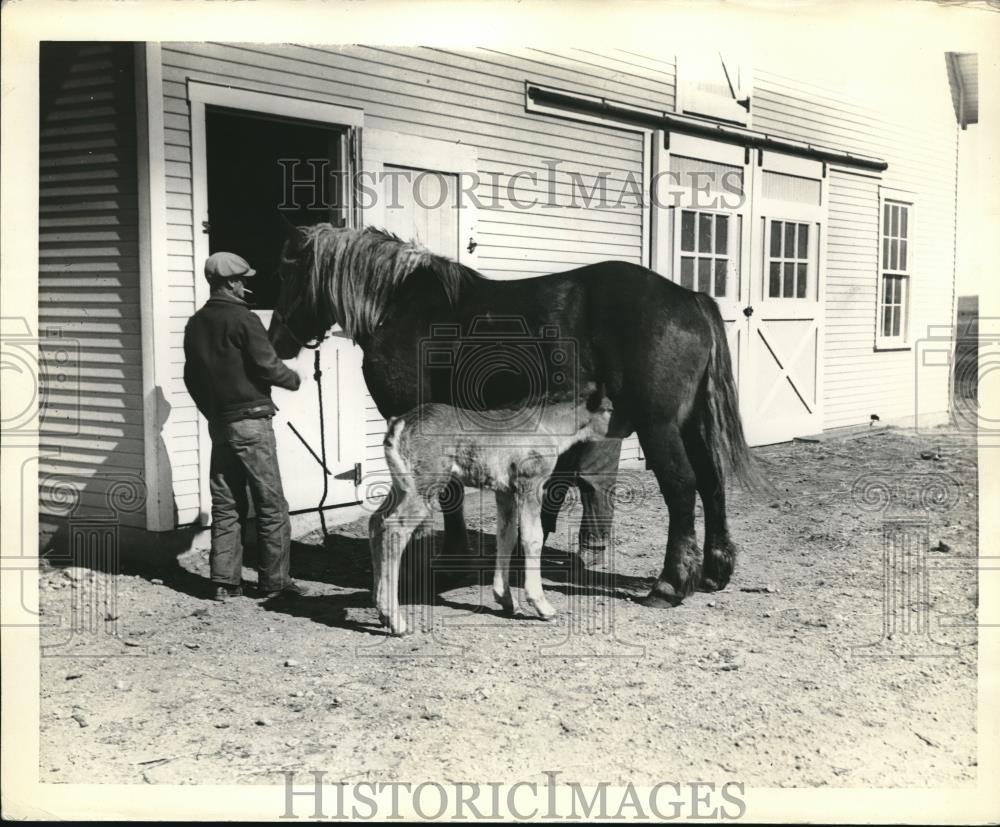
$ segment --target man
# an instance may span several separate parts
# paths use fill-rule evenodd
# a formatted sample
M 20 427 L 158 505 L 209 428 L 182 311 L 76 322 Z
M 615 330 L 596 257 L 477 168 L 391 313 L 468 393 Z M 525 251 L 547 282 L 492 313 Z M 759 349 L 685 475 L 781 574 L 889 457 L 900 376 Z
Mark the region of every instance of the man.
M 260 319 L 251 311 L 245 297 L 251 293 L 245 282 L 256 273 L 242 257 L 229 252 L 216 252 L 205 262 L 205 275 L 211 286 L 210 300 L 187 322 L 184 340 L 185 362 L 184 381 L 200 412 L 207 418 L 212 442 L 210 488 L 212 496 L 211 577 L 217 601 L 242 595 L 241 576 L 243 558 L 242 533 L 248 510 L 247 490 L 248 484 L 256 513 L 259 554 L 259 590 L 267 598 L 297 596 L 306 592 L 289 577 L 290 547 L 290 520 L 280 478 L 271 419 L 277 409 L 271 399 L 271 385 L 297 391 L 301 378 L 278 359 Z

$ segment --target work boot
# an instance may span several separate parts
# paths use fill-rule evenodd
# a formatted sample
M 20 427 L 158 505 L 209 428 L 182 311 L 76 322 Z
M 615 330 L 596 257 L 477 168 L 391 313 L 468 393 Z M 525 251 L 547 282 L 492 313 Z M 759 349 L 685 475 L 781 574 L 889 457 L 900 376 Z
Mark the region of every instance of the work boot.
M 220 602 L 224 602 L 233 597 L 238 597 L 243 595 L 243 591 L 242 587 L 238 585 L 218 584 L 215 589 L 214 600 Z
M 273 590 L 261 590 L 265 599 L 286 598 L 295 598 L 308 596 L 309 592 L 302 586 L 293 580 L 281 589 Z

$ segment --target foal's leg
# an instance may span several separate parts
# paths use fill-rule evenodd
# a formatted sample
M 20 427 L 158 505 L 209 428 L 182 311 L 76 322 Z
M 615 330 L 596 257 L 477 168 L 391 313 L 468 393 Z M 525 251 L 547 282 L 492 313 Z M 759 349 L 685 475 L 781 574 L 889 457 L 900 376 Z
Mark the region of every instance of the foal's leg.
M 696 476 L 697 488 L 703 504 L 705 524 L 704 557 L 701 579 L 699 587 L 704 590 L 711 591 L 722 589 L 728 584 L 734 568 L 738 547 L 730 540 L 726 511 L 725 487 L 721 469 L 717 468 L 710 451 L 701 433 L 692 428 L 684 433 L 684 441 L 688 456 Z
M 517 543 L 518 535 L 518 524 L 515 500 L 513 494 L 497 490 L 495 496 L 497 509 L 496 560 L 493 588 L 494 598 L 508 614 L 515 614 L 519 609 L 511 591 L 510 574 L 510 562 Z
M 676 423 L 649 425 L 638 429 L 638 436 L 649 467 L 654 471 L 669 512 L 669 524 L 667 544 L 663 569 L 650 593 L 643 601 L 644 605 L 654 607 L 676 606 L 697 587 L 701 575 L 702 561 L 695 533 L 695 512 L 696 480 Z
M 541 501 L 533 491 L 531 493 L 521 494 L 517 500 L 518 523 L 520 528 L 522 546 L 525 554 L 525 566 L 524 587 L 525 601 L 542 619 L 549 620 L 555 616 L 556 612 L 544 594 L 541 577 L 541 560 L 544 535 L 540 515 Z
M 375 578 L 375 604 L 381 621 L 395 635 L 406 635 L 409 630 L 399 605 L 399 570 L 404 550 L 415 528 L 426 516 L 426 508 L 419 496 L 404 494 L 400 503 L 380 518 L 379 511 L 370 520 L 370 532 Z

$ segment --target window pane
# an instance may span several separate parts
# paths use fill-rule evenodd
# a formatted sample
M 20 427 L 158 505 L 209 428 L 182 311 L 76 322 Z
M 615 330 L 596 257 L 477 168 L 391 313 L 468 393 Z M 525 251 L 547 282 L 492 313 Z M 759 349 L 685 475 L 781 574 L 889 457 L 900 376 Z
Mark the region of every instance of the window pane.
M 789 298 L 794 296 L 794 288 L 795 266 L 793 263 L 789 262 L 784 264 L 784 271 L 783 288 L 782 293 L 783 297 Z
M 681 262 L 681 285 L 689 289 L 694 289 L 694 259 L 690 257 L 682 257 Z
M 698 252 L 711 252 L 712 248 L 712 240 L 711 242 L 713 218 L 710 214 L 699 214 L 698 245 Z
M 906 240 L 901 240 L 899 243 L 899 271 L 906 271 L 907 267 L 907 244 Z
M 891 205 L 885 203 L 884 208 L 883 235 L 888 235 L 890 231 L 890 215 Z
M 892 279 L 894 284 L 893 299 L 893 303 L 897 305 L 901 305 L 902 295 L 902 278 L 897 277 Z
M 770 257 L 777 258 L 781 256 L 781 246 L 782 222 L 778 221 L 771 221 Z
M 711 275 L 712 259 L 701 257 L 698 260 L 698 291 L 707 293 L 711 291 Z
M 769 297 L 780 297 L 781 293 L 781 265 L 777 262 L 771 262 L 769 276 Z
M 797 256 L 799 259 L 806 260 L 808 256 L 807 254 L 808 238 L 808 225 L 804 224 L 798 224 L 798 241 Z
M 695 248 L 694 243 L 695 232 L 694 228 L 695 220 L 695 214 L 690 211 L 682 211 L 681 242 L 681 251 L 694 251 Z
M 893 237 L 898 235 L 898 216 L 899 210 L 896 205 L 891 205 L 891 218 L 890 233 Z
M 713 295 L 717 298 L 724 298 L 727 294 L 727 279 L 728 259 L 722 258 L 715 260 L 715 283 Z
M 806 296 L 807 280 L 807 265 L 804 263 L 797 264 L 796 295 L 797 298 L 803 298 Z
M 900 207 L 901 216 L 900 217 L 900 228 L 899 235 L 903 238 L 908 238 L 908 233 L 907 223 L 908 217 L 908 207 Z
M 882 331 L 882 336 L 891 336 L 892 324 L 892 309 L 889 305 L 883 308 Z
M 898 241 L 894 238 L 890 240 L 890 270 L 897 270 L 898 258 Z
M 890 303 L 893 289 L 892 278 L 887 276 L 883 280 L 883 294 L 882 298 L 883 304 Z
M 716 216 L 715 241 L 715 252 L 718 254 L 726 254 L 728 251 L 728 234 L 729 220 L 728 216 L 720 215 Z
M 790 222 L 786 222 L 784 228 L 784 248 L 783 255 L 787 258 L 794 257 L 795 245 L 795 233 L 796 225 Z
M 889 269 L 889 242 L 888 238 L 883 238 L 883 269 Z
M 894 307 L 892 317 L 893 321 L 892 328 L 892 336 L 900 336 L 901 318 L 901 307 Z

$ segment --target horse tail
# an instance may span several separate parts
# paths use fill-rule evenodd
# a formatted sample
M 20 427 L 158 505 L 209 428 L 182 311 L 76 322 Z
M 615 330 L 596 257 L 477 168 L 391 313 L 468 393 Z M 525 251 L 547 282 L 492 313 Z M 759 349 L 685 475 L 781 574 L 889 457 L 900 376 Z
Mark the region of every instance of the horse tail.
M 724 322 L 714 299 L 703 293 L 695 293 L 695 299 L 710 324 L 711 340 L 709 360 L 703 380 L 703 401 L 699 426 L 719 479 L 724 480 L 726 471 L 730 471 L 749 492 L 760 494 L 773 492 L 773 488 L 761 470 L 758 461 L 752 454 L 746 441 L 739 409 L 737 392 Z

